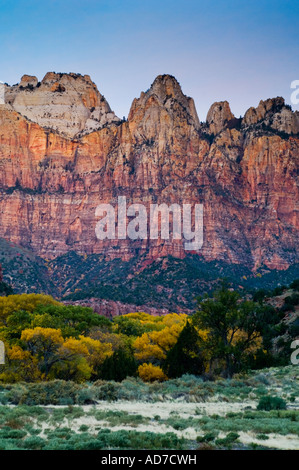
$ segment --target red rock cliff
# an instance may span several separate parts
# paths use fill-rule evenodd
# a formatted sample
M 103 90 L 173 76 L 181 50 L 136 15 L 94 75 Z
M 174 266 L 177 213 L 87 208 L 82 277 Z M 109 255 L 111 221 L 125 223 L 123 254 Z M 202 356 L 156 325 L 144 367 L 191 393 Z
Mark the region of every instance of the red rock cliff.
M 298 261 L 298 208 L 299 114 L 291 111 L 282 98 L 277 98 L 260 103 L 257 108 L 250 108 L 242 120 L 234 117 L 227 102 L 215 103 L 209 111 L 206 123 L 200 123 L 193 100 L 185 96 L 175 78 L 168 75 L 158 76 L 149 90 L 133 102 L 127 121 L 123 122 L 118 119 L 88 76 L 48 73 L 40 84 L 35 77 L 23 76 L 20 85 L 6 88 L 6 105 L 0 105 L 0 209 L 1 213 L 0 236 L 28 248 L 46 258 L 52 258 L 73 249 L 81 253 L 103 253 L 106 257 L 128 259 L 141 252 L 148 252 L 148 260 L 168 254 L 181 257 L 185 255 L 183 241 L 145 240 L 131 240 L 99 241 L 95 235 L 95 208 L 105 201 L 116 205 L 118 195 L 126 196 L 128 202 L 155 203 L 204 203 L 204 242 L 199 254 L 208 260 L 219 259 L 256 267 L 264 263 L 271 268 L 283 269 Z

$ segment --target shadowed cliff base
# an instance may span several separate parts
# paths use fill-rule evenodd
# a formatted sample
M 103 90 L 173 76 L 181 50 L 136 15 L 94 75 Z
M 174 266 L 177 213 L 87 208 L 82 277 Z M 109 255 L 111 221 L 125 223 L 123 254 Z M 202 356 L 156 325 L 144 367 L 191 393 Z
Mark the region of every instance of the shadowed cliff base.
M 46 293 L 68 302 L 73 302 L 92 307 L 96 311 L 108 317 L 140 310 L 155 314 L 163 314 L 171 311 L 190 313 L 194 311 L 196 297 L 215 290 L 224 278 L 235 288 L 252 292 L 259 288 L 272 289 L 280 285 L 287 285 L 299 276 L 299 264 L 295 264 L 284 271 L 270 269 L 264 266 L 253 272 L 245 266 L 217 261 L 208 262 L 195 255 L 189 255 L 183 259 L 168 256 L 159 258 L 148 264 L 146 254 L 128 262 L 118 259 L 107 261 L 100 255 L 80 255 L 72 251 L 53 260 L 44 260 L 16 245 L 0 239 L 0 263 L 3 269 L 3 280 L 12 286 L 15 293 Z

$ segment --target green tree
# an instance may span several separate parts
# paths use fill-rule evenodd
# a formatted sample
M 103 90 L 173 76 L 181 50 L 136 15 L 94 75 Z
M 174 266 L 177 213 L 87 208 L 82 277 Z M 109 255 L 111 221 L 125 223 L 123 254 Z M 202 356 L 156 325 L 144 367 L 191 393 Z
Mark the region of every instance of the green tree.
M 17 311 L 22 310 L 26 311 L 30 313 L 34 312 L 41 305 L 45 306 L 48 305 L 57 305 L 55 306 L 62 305 L 50 296 L 42 294 L 22 294 L 18 295 L 10 295 L 6 297 L 0 297 L 0 324 L 6 326 L 7 317 Z
M 31 317 L 29 312 L 22 310 L 18 310 L 18 311 L 13 313 L 13 314 L 8 316 L 7 321 L 7 326 L 4 330 L 5 332 L 5 336 L 8 340 L 19 339 L 21 336 L 22 331 L 27 328 L 30 328 L 31 324 Z
M 290 285 L 290 289 L 291 288 L 295 290 L 299 291 L 299 279 L 295 279 Z
M 255 302 L 259 302 L 262 303 L 264 301 L 265 297 L 269 296 L 270 292 L 269 290 L 263 289 L 258 289 L 260 290 L 256 290 L 253 295 L 253 299 Z
M 13 288 L 5 282 L 1 281 L 0 284 L 0 295 L 3 296 L 13 295 Z
M 175 378 L 187 373 L 197 375 L 201 375 L 204 371 L 204 359 L 203 361 L 200 338 L 195 327 L 188 321 L 187 321 L 185 326 L 181 332 L 176 343 L 168 352 L 165 360 L 163 364 L 163 370 L 169 378 Z
M 101 375 L 101 379 L 108 380 L 121 381 L 128 377 L 132 376 L 136 376 L 137 367 L 137 363 L 135 359 L 132 351 L 122 348 L 114 352 L 112 356 L 106 358 L 102 366 Z
M 91 308 L 79 306 L 67 305 L 60 304 L 58 305 L 39 305 L 33 313 L 32 326 L 37 327 L 61 329 L 62 334 L 64 337 L 71 336 L 88 335 L 90 330 L 95 327 L 100 327 L 108 331 L 111 329 L 111 321 L 105 317 L 93 312 Z
M 126 316 L 120 316 L 114 318 L 114 324 L 117 325 L 116 329 L 117 333 L 122 334 L 129 336 L 141 336 L 146 330 L 144 326 L 142 324 L 140 320 L 131 318 Z
M 265 344 L 270 349 L 272 339 L 275 335 L 277 330 L 277 324 L 280 320 L 280 317 L 272 307 L 251 301 L 242 300 L 239 293 L 231 290 L 224 285 L 219 290 L 214 293 L 213 298 L 206 297 L 202 300 L 198 300 L 198 310 L 193 317 L 193 321 L 195 326 L 203 330 L 207 330 L 208 334 L 204 345 L 210 352 L 211 364 L 216 363 L 222 364 L 223 374 L 226 377 L 231 377 L 235 372 L 240 370 L 248 364 L 248 359 L 256 354 L 258 350 L 265 348 Z

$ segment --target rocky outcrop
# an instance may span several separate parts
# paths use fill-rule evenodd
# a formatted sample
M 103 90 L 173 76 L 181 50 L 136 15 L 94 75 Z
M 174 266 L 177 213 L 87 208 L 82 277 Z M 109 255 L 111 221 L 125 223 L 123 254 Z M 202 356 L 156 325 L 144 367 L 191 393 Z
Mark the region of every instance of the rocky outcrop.
M 27 75 L 23 75 L 21 79 L 21 81 L 19 85 L 19 90 L 21 90 L 24 88 L 32 89 L 38 85 L 38 78 L 34 76 Z
M 105 98 L 98 92 L 97 88 L 88 75 L 54 73 L 56 72 L 48 72 L 40 83 L 35 76 L 24 75 L 21 80 L 20 84 L 10 87 L 6 87 L 5 94 L 5 101 L 15 110 L 33 122 L 38 123 L 41 127 L 49 128 L 58 132 L 65 137 L 72 138 L 101 128 L 106 125 L 119 120 L 111 110 Z
M 206 120 L 209 127 L 210 132 L 215 135 L 221 132 L 231 120 L 235 119 L 235 117 L 232 113 L 229 104 L 226 100 L 222 102 L 217 102 L 212 105 L 209 110 L 207 116 Z
M 198 137 L 197 131 L 200 129 L 200 125 L 193 99 L 185 96 L 182 92 L 180 85 L 174 77 L 167 75 L 162 75 L 157 77 L 150 88 L 146 93 L 142 92 L 139 99 L 134 99 L 129 114 L 128 119 L 129 129 L 133 144 L 138 145 L 155 148 L 155 154 L 169 152 L 170 148 L 173 153 L 181 154 L 190 151 L 192 145 L 192 141 Z
M 45 258 L 54 258 L 71 250 L 84 254 L 101 253 L 105 257 L 127 260 L 146 252 L 148 261 L 170 254 L 179 257 L 186 256 L 182 240 L 98 240 L 95 235 L 96 216 L 95 209 L 101 202 L 116 205 L 118 196 L 126 196 L 128 204 L 141 201 L 148 208 L 151 203 L 204 203 L 204 243 L 198 254 L 207 260 L 220 259 L 232 263 L 240 263 L 255 268 L 263 263 L 271 268 L 283 269 L 298 260 L 298 187 L 299 139 L 296 133 L 298 113 L 293 113 L 280 98 L 263 102 L 256 109 L 250 108 L 242 120 L 235 120 L 227 102 L 215 103 L 209 110 L 207 123 L 199 123 L 193 99 L 185 96 L 175 78 L 168 75 L 158 76 L 149 89 L 134 100 L 127 121 L 121 121 L 115 116 L 88 76 L 48 73 L 39 85 L 34 77 L 24 76 L 20 85 L 6 88 L 6 105 L 0 107 L 0 209 L 1 213 L 0 236 L 29 249 Z M 98 113 L 99 121 L 93 120 L 94 113 Z
M 104 316 L 110 319 L 116 316 L 123 315 L 136 312 L 144 312 L 156 316 L 160 316 L 168 314 L 172 312 L 167 309 L 163 308 L 158 309 L 154 307 L 148 305 L 138 306 L 131 304 L 127 304 L 117 301 L 102 299 L 94 298 L 89 299 L 74 301 L 64 301 L 63 303 L 67 305 L 79 305 L 84 307 L 88 307 L 92 308 L 94 312 Z M 179 307 L 178 309 L 181 313 L 191 313 L 191 310 L 184 309 L 184 312 Z
M 257 108 L 251 107 L 245 114 L 243 121 L 243 126 L 250 126 L 260 124 L 265 128 L 271 128 L 276 131 L 283 132 L 289 135 L 297 135 L 299 132 L 299 111 L 293 112 L 289 106 L 285 105 L 285 101 L 281 96 L 273 99 L 269 99 L 265 101 L 261 100 Z

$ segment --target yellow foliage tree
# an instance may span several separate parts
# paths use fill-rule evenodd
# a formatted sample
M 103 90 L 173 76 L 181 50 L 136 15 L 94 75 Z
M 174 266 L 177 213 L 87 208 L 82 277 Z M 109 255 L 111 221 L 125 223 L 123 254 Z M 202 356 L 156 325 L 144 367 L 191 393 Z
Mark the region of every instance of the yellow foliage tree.
M 61 346 L 58 352 L 60 360 L 55 364 L 52 370 L 52 376 L 56 378 L 58 377 L 65 380 L 73 380 L 77 382 L 83 382 L 91 377 L 93 371 L 91 366 L 88 362 L 87 358 L 89 354 L 88 349 L 81 341 L 75 338 L 68 338 Z
M 137 338 L 134 343 L 135 353 L 135 358 L 140 361 L 159 363 L 166 358 L 166 354 L 175 344 L 179 335 L 183 328 L 186 322 L 185 316 L 176 319 L 167 319 L 163 324 L 171 326 L 166 326 L 161 330 L 145 333 L 140 337 Z
M 28 348 L 34 352 L 40 352 L 39 346 L 41 345 L 43 353 L 50 349 L 54 345 L 63 343 L 63 338 L 60 329 L 49 328 L 35 327 L 37 328 L 23 330 L 21 336 L 21 340 L 26 342 L 28 344 Z
M 22 310 L 32 313 L 38 305 L 60 305 L 60 303 L 48 295 L 38 294 L 23 294 L 19 295 L 10 295 L 6 297 L 0 297 L 0 324 L 6 325 L 6 320 L 8 316 L 17 311 Z
M 100 341 L 102 343 L 111 343 L 113 352 L 125 346 L 128 342 L 128 338 L 120 334 L 112 333 L 104 331 L 100 328 L 99 327 L 95 327 L 90 330 L 89 335 L 90 338 Z
M 95 373 L 99 370 L 105 359 L 113 354 L 112 344 L 108 343 L 103 343 L 98 340 L 95 340 L 89 337 L 79 336 L 79 339 L 73 338 L 69 338 L 65 341 L 60 349 L 60 354 L 63 358 L 70 353 L 77 356 L 84 358 L 89 368 L 91 374 Z
M 27 349 L 38 361 L 40 372 L 46 377 L 48 376 L 53 365 L 60 360 L 58 353 L 58 349 L 64 342 L 61 332 L 62 331 L 58 329 L 37 327 L 35 329 L 24 329 L 21 336 L 21 340 L 25 342 Z
M 143 312 L 133 312 L 122 316 L 129 319 L 139 320 L 143 325 L 149 326 L 149 330 L 154 329 L 159 330 L 167 326 L 171 326 L 176 323 L 181 324 L 182 322 L 185 323 L 188 316 L 185 314 L 170 313 L 170 314 L 160 316 L 156 316 Z
M 147 364 L 146 362 L 138 367 L 138 372 L 139 376 L 143 381 L 148 382 L 159 381 L 163 381 L 167 380 L 167 376 L 166 376 L 161 368 L 161 367 L 153 365 L 152 363 Z
M 176 324 L 178 324 L 183 328 L 188 318 L 188 315 L 184 314 L 171 313 L 157 318 L 159 318 L 163 325 L 170 327 Z
M 4 366 L 0 367 L 0 381 L 6 383 L 13 383 L 21 381 L 32 382 L 42 379 L 42 375 L 38 367 L 38 362 L 36 358 L 31 355 L 29 351 L 24 351 L 20 346 L 14 345 L 14 346 L 6 348 L 6 362 Z
M 258 332 L 256 332 L 252 335 L 252 339 L 249 344 L 246 350 L 247 355 L 248 354 L 255 353 L 262 347 L 263 341 L 262 335 Z M 234 333 L 234 334 L 232 342 L 232 345 L 235 346 L 241 341 L 246 341 L 248 338 L 248 333 L 243 330 L 239 330 Z M 232 335 L 232 331 L 231 329 L 231 333 Z

